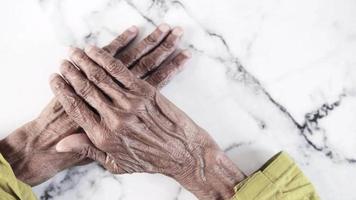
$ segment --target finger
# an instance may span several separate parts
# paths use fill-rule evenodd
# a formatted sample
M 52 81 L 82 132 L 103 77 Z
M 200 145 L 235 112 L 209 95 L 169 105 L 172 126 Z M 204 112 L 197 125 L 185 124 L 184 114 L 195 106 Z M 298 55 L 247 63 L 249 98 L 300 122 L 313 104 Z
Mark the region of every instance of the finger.
M 85 158 L 89 158 L 93 160 L 97 161 L 101 163 L 105 163 L 106 153 L 103 152 L 96 148 L 86 135 L 86 134 L 81 133 L 79 134 L 73 134 L 66 137 L 57 143 L 56 147 L 56 151 L 59 152 L 64 153 L 69 152 L 76 153 L 81 155 Z
M 50 85 L 53 92 L 58 100 L 62 105 L 67 114 L 81 127 L 86 131 L 92 131 L 90 130 L 99 125 L 98 117 L 84 102 L 73 90 L 59 74 L 53 74 L 50 79 Z
M 68 61 L 64 60 L 61 65 L 60 67 L 60 71 L 61 73 L 74 89 L 77 94 L 79 95 L 91 106 L 102 116 L 106 115 L 108 110 L 110 110 L 109 107 L 111 103 L 108 98 L 104 96 L 102 92 L 91 83 L 74 65 Z
M 59 152 L 69 152 L 76 153 L 80 155 L 84 158 L 89 158 L 96 161 L 109 171 L 113 173 L 124 173 L 124 170 L 116 165 L 116 161 L 115 163 L 110 156 L 109 156 L 104 152 L 95 147 L 95 146 L 90 140 L 87 136 L 87 135 L 82 133 L 80 134 L 73 134 L 64 138 L 56 144 L 56 151 Z
M 132 26 L 117 37 L 109 44 L 103 47 L 103 49 L 110 53 L 113 57 L 114 56 L 131 42 L 135 39 L 138 34 L 138 29 L 136 26 Z
M 89 57 L 90 58 L 100 66 L 101 66 L 113 77 L 121 83 L 128 89 L 135 89 L 134 87 L 137 82 L 137 78 L 131 73 L 129 69 L 118 60 L 112 57 L 110 54 L 103 50 L 97 47 L 93 46 L 87 46 L 89 47 L 85 48 L 85 52 Z
M 99 88 L 108 96 L 112 99 L 116 99 L 118 98 L 123 100 L 123 98 L 121 92 L 119 92 L 121 89 L 114 81 L 111 76 L 107 74 L 103 68 L 99 66 L 87 56 L 83 50 L 76 48 L 71 48 L 70 51 L 70 59 L 74 62 L 76 66 L 82 70 L 85 74 L 87 78 Z
M 145 80 L 150 84 L 158 89 L 160 89 L 164 87 L 175 75 L 181 71 L 184 65 L 191 57 L 191 53 L 188 50 L 184 50 L 178 54 L 169 62 L 161 66 L 154 72 L 148 76 Z
M 183 33 L 183 29 L 179 27 L 175 27 L 172 31 L 168 36 L 157 48 L 147 55 L 139 60 L 139 61 L 131 70 L 132 73 L 136 75 L 136 77 L 140 78 L 144 77 L 147 73 L 153 70 L 159 66 L 163 61 L 175 51 Z
M 130 66 L 140 58 L 158 45 L 159 45 L 162 40 L 167 36 L 170 30 L 170 26 L 166 24 L 162 24 L 158 26 L 158 28 L 131 49 L 130 49 L 126 52 L 122 54 L 118 55 L 118 59 L 126 66 Z

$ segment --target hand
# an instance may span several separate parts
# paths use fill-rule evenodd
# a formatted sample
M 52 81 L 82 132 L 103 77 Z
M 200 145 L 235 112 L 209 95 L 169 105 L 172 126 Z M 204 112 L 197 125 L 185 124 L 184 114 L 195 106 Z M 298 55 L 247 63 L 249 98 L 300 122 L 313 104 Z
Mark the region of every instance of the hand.
M 59 153 L 54 149 L 58 141 L 71 134 L 81 132 L 78 125 L 67 116 L 62 107 L 55 98 L 53 99 L 44 110 L 37 119 L 28 123 L 11 134 L 0 142 L 0 151 L 12 167 L 16 176 L 24 182 L 33 186 L 43 182 L 53 176 L 58 172 L 69 167 L 86 162 L 85 157 L 74 153 Z M 132 70 L 136 77 L 144 78 L 153 86 L 159 88 L 163 87 L 169 80 L 183 65 L 188 58 L 182 51 L 169 62 L 165 64 L 161 64 L 176 48 L 182 34 L 182 29 L 176 27 L 172 32 L 168 25 L 164 24 L 159 27 L 147 37 L 132 48 L 126 49 L 127 45 L 132 42 L 138 33 L 138 29 L 134 26 L 123 33 L 104 48 L 109 54 L 117 57 L 124 65 Z M 75 50 L 77 57 L 72 61 L 79 64 L 87 63 L 88 59 L 80 49 Z M 100 78 L 93 74 L 93 78 Z
M 84 129 L 90 140 L 80 135 L 69 136 L 57 144 L 57 150 L 61 152 L 76 152 L 97 161 L 112 173 L 120 174 L 137 172 L 160 173 L 172 177 L 193 193 L 200 199 L 227 199 L 233 196 L 233 188 L 244 176 L 205 131 L 197 125 L 182 111 L 163 96 L 153 87 L 145 81 L 139 79 L 126 68 L 124 64 L 103 50 L 96 47 L 90 47 L 85 50 L 86 54 L 95 62 L 89 64 L 83 63 L 76 63 L 81 72 L 70 61 L 63 61 L 60 70 L 63 78 L 57 74 L 52 77 L 50 82 L 52 90 L 68 115 Z M 77 53 L 72 53 L 72 59 L 75 60 Z M 100 79 L 92 76 L 96 74 Z M 73 142 L 74 137 L 78 142 Z

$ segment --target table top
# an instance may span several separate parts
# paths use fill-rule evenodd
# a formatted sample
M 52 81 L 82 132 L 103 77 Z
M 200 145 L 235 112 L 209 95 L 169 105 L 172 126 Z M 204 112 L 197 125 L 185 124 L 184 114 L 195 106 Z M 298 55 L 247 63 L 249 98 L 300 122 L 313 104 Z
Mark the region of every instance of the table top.
M 4 137 L 17 127 L 37 116 L 52 96 L 48 83 L 50 73 L 57 72 L 60 60 L 66 58 L 68 45 L 84 46 L 88 43 L 103 45 L 130 25 L 135 24 L 142 30 L 141 36 L 151 32 L 157 24 L 164 22 L 185 28 L 185 33 L 181 47 L 192 50 L 193 57 L 186 67 L 162 92 L 201 126 L 205 128 L 238 166 L 248 175 L 257 169 L 272 155 L 282 150 L 289 153 L 312 181 L 323 200 L 356 200 L 354 185 L 350 182 L 356 179 L 356 82 L 356 2 L 352 0 L 271 0 L 267 1 L 247 0 L 201 0 L 197 1 L 179 0 L 76 0 L 43 0 L 39 1 L 17 0 L 1 2 L 0 11 L 1 32 L 0 43 L 0 88 L 1 94 L 0 137 Z M 195 198 L 172 179 L 159 175 L 140 174 L 113 176 L 94 163 L 87 166 L 73 168 L 65 171 L 34 189 L 39 198 L 44 200 L 92 199 L 161 200 L 174 199 L 187 200 Z

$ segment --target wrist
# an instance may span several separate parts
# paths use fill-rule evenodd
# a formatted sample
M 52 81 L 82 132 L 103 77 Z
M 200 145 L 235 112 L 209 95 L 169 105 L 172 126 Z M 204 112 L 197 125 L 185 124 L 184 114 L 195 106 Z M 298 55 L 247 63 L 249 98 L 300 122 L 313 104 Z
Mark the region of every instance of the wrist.
M 238 168 L 225 154 L 222 150 L 217 147 L 217 145 L 213 145 L 213 147 L 205 147 L 196 149 L 201 156 L 201 158 L 197 159 L 191 170 L 182 175 L 175 177 L 176 180 L 184 187 L 198 197 L 198 199 L 205 200 L 211 200 L 230 199 L 234 194 L 234 187 L 246 177 Z
M 30 170 L 26 165 L 27 161 L 30 159 L 31 155 L 30 148 L 31 150 L 31 136 L 35 133 L 36 129 L 35 126 L 36 122 L 32 121 L 21 127 L 16 130 L 9 135 L 5 138 L 0 141 L 0 152 L 6 160 L 10 165 L 16 177 L 28 184 L 27 178 L 28 179 L 30 173 L 29 170 Z
M 13 167 L 13 163 L 14 163 L 25 158 L 26 156 L 26 147 L 28 143 L 29 135 L 30 134 L 28 129 L 24 126 L 13 132 L 5 138 L 0 141 L 0 152 L 10 165 Z

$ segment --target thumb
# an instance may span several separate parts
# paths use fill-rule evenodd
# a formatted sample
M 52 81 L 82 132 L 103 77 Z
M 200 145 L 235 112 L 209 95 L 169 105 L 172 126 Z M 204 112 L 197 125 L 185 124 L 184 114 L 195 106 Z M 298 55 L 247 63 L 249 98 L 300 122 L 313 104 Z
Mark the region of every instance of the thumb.
M 66 137 L 57 143 L 56 147 L 56 151 L 59 152 L 69 152 L 76 153 L 90 159 L 97 161 L 105 167 L 106 153 L 101 151 L 94 146 L 87 136 L 83 133 L 78 133 L 80 134 L 73 134 Z

